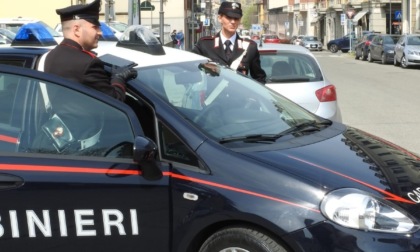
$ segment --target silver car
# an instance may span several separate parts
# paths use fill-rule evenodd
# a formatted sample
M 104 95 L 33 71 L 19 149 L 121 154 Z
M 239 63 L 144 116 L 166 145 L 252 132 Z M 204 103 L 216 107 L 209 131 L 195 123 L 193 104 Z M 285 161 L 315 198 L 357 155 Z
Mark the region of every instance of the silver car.
M 330 83 L 324 75 L 318 62 L 312 53 L 302 46 L 286 44 L 264 44 L 259 49 L 262 69 L 263 68 L 267 75 L 267 79 L 266 86 L 279 93 L 312 112 L 324 118 L 342 122 L 341 113 L 338 104 L 335 86 Z
M 406 34 L 401 36 L 397 43 L 396 42 L 394 57 L 394 65 L 396 66 L 400 65 L 403 68 L 407 68 L 411 66 L 416 66 L 420 65 L 420 35 L 416 34 Z
M 299 44 L 300 45 L 310 50 L 322 51 L 323 49 L 323 44 L 319 41 L 317 37 L 313 36 L 303 36 Z

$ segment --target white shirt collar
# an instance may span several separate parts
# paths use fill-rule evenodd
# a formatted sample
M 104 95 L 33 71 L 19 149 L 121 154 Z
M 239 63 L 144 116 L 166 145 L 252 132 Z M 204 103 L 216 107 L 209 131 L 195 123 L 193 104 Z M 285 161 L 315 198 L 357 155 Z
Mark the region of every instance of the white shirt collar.
M 231 41 L 231 47 L 233 47 L 234 43 L 235 45 L 236 37 L 237 37 L 236 33 L 231 37 L 229 39 Z M 221 32 L 220 34 L 222 45 L 224 45 L 225 41 L 228 40 L 228 38 L 226 38 Z

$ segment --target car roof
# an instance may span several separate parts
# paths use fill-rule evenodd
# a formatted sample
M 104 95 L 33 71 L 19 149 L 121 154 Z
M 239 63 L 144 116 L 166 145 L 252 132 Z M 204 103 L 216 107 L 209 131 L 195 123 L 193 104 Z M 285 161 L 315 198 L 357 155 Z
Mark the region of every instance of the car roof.
M 203 60 L 208 60 L 208 58 L 200 55 L 175 48 L 163 46 L 165 54 L 163 55 L 156 55 L 143 52 L 132 49 L 116 46 L 117 43 L 113 42 L 107 42 L 103 41 L 94 51 L 98 53 L 98 56 L 109 54 L 117 56 L 134 62 L 138 64 L 138 67 L 143 67 L 175 63 L 194 61 Z
M 153 36 L 149 30 L 140 25 L 133 26 L 133 31 L 137 31 L 141 27 L 146 34 L 142 35 L 150 40 L 148 43 L 140 43 L 139 41 L 135 41 L 132 43 L 125 41 L 126 43 L 114 41 L 99 41 L 98 47 L 93 50 L 99 57 L 108 54 L 129 61 L 135 62 L 138 67 L 143 67 L 167 64 L 194 61 L 208 61 L 209 59 L 203 56 L 190 52 L 170 47 L 166 47 L 159 43 L 157 39 Z M 42 54 L 43 52 L 38 48 L 43 48 L 44 52 L 50 50 L 57 45 L 48 44 L 44 47 L 40 47 L 42 43 L 36 44 L 27 44 L 20 42 L 13 45 L 9 48 L 5 49 L 15 53 L 24 53 L 25 51 L 31 54 Z M 41 36 L 47 33 L 36 33 L 37 35 Z M 52 40 L 54 38 L 44 38 Z M 32 28 L 28 25 L 28 29 Z M 22 30 L 22 34 L 26 31 Z M 40 30 L 42 26 L 38 27 Z

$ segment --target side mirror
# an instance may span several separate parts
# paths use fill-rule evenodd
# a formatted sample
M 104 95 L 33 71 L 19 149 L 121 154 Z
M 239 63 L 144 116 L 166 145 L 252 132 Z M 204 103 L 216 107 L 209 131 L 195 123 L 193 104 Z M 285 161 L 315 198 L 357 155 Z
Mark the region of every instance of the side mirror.
M 162 172 L 159 168 L 156 161 L 156 157 L 158 149 L 156 144 L 150 139 L 146 137 L 137 136 L 134 143 L 133 150 L 133 161 L 139 164 L 141 168 L 143 177 L 148 180 L 156 180 L 162 178 Z

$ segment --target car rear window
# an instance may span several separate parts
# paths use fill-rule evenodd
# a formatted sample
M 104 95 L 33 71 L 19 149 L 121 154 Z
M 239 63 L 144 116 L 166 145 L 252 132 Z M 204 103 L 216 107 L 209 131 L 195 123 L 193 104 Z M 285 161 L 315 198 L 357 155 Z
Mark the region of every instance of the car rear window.
M 261 61 L 261 65 L 267 75 L 267 83 L 274 82 L 282 83 L 299 82 L 307 82 L 322 81 L 323 79 L 322 74 L 319 67 L 317 63 L 313 58 L 308 55 L 300 53 L 292 52 L 285 52 L 283 51 L 277 54 L 268 54 L 261 51 L 260 57 Z

